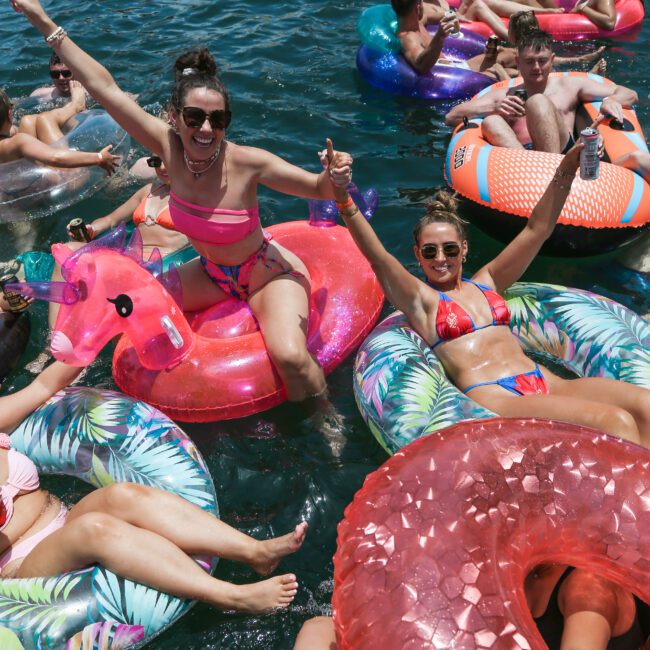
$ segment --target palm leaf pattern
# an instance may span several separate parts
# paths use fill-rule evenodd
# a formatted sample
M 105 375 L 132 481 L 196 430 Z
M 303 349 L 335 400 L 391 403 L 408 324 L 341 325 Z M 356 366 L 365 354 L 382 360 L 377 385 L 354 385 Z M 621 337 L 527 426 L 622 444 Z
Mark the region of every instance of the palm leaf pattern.
M 69 619 L 74 618 L 76 606 L 74 602 L 77 592 L 82 591 L 87 570 L 50 578 L 37 578 L 26 580 L 0 580 L 0 625 L 20 634 L 23 640 L 30 638 L 42 638 L 48 642 L 56 639 L 69 623 Z M 76 619 L 84 620 L 83 612 L 76 612 Z
M 89 624 L 82 630 L 69 639 L 66 644 L 65 650 L 126 650 L 144 639 L 144 630 L 142 626 L 133 626 L 121 624 L 114 621 Z
M 4 650 L 26 650 L 22 644 L 18 638 L 15 633 L 8 629 L 0 627 L 0 647 Z
M 580 376 L 598 376 L 611 377 L 650 388 L 650 328 L 646 322 L 630 310 L 615 302 L 592 293 L 551 284 L 531 283 L 516 283 L 505 294 L 511 313 L 511 327 L 525 349 L 560 363 Z M 449 382 L 439 361 L 429 347 L 410 327 L 402 314 L 396 312 L 378 325 L 360 347 L 354 367 L 354 393 L 357 404 L 371 431 L 389 453 L 393 453 L 413 440 L 463 420 L 491 417 L 495 414 L 480 406 L 461 393 Z
M 99 487 L 123 480 L 156 486 L 182 496 L 208 511 L 219 515 L 213 483 L 205 464 L 194 444 L 174 423 L 156 409 L 118 393 L 88 388 L 69 388 L 59 393 L 24 421 L 12 435 L 12 446 L 31 457 L 41 472 L 70 474 Z M 185 612 L 192 604 L 121 578 L 100 567 L 91 568 L 51 578 L 0 580 L 0 624 L 15 634 L 26 650 L 67 647 L 71 650 L 116 650 L 123 647 L 139 647 Z M 207 571 L 211 564 L 201 564 Z
M 100 615 L 106 620 L 118 621 L 131 626 L 141 626 L 147 636 L 159 631 L 166 627 L 189 608 L 191 601 L 179 599 L 134 582 L 122 579 L 101 567 L 97 567 L 93 570 L 92 581 L 92 588 Z

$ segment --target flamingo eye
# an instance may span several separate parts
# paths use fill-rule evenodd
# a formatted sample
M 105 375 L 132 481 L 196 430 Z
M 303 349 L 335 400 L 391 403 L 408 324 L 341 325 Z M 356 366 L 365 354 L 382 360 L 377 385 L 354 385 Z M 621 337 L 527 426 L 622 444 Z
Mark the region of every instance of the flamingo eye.
M 133 310 L 133 303 L 131 299 L 128 295 L 124 294 L 120 294 L 114 299 L 107 299 L 110 303 L 114 304 L 117 313 L 119 317 L 126 318 L 131 314 Z

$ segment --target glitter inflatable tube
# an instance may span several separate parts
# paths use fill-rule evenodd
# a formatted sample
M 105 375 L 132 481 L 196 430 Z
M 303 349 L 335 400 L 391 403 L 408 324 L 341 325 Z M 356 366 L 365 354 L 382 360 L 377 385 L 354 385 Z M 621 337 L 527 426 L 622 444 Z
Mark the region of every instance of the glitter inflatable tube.
M 524 592 L 524 577 L 539 563 L 561 563 L 595 572 L 650 602 L 650 473 L 650 451 L 584 427 L 552 421 L 496 418 L 455 425 L 408 445 L 367 478 L 338 527 L 338 547 L 334 559 L 333 613 L 339 650 L 375 650 L 379 648 L 403 648 L 411 650 L 500 648 L 538 650 L 546 648 L 529 611 Z
M 365 10 L 358 19 L 357 30 L 362 44 L 358 49 L 356 62 L 360 73 L 367 82 L 378 89 L 397 94 L 427 99 L 454 99 L 467 98 L 493 82 L 493 78 L 469 69 L 462 63 L 467 59 L 484 52 L 485 38 L 469 31 L 461 30 L 459 38 L 447 38 L 444 43 L 442 53 L 445 58 L 457 63 L 448 65 L 436 64 L 425 74 L 417 73 L 400 53 L 401 45 L 396 35 L 397 19 L 390 5 L 378 5 Z

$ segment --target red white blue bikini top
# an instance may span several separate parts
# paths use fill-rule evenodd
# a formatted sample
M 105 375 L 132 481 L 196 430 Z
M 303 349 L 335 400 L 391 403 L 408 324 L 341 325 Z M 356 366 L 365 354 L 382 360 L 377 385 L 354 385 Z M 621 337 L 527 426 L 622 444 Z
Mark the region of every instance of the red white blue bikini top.
M 8 477 L 6 483 L 0 486 L 0 499 L 1 503 L 0 518 L 0 531 L 5 528 L 13 515 L 13 502 L 20 491 L 31 492 L 39 488 L 39 479 L 37 469 L 33 462 L 25 455 L 10 448 L 10 440 L 8 435 L 0 432 L 0 448 L 8 449 Z
M 431 347 L 432 349 L 443 342 L 454 339 L 478 330 L 493 326 L 508 325 L 510 321 L 510 312 L 506 302 L 501 296 L 487 286 L 469 279 L 463 279 L 464 282 L 469 282 L 480 289 L 489 304 L 492 316 L 492 322 L 481 326 L 476 326 L 471 317 L 461 306 L 443 292 L 439 291 L 440 299 L 437 310 L 436 319 L 436 330 L 439 340 Z

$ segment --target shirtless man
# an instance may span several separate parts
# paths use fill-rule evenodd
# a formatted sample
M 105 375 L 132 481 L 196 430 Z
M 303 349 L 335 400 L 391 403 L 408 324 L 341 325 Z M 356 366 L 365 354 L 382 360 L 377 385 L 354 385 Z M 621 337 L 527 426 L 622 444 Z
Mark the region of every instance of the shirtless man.
M 64 63 L 59 58 L 57 54 L 53 52 L 50 59 L 49 67 L 50 75 L 53 85 L 44 86 L 37 89 L 31 93 L 30 97 L 36 97 L 42 101 L 47 101 L 62 98 L 69 98 L 71 94 L 70 82 L 72 81 L 72 73 Z
M 443 9 L 436 9 L 430 4 L 423 4 L 422 0 L 390 0 L 398 19 L 397 35 L 400 40 L 403 55 L 413 68 L 420 73 L 427 73 L 435 63 L 467 67 L 473 70 L 491 74 L 498 79 L 506 79 L 510 77 L 498 64 L 494 63 L 488 67 L 482 65 L 485 59 L 485 55 L 480 55 L 473 57 L 465 62 L 453 62 L 441 56 L 442 47 L 446 38 L 459 29 L 459 21 L 456 14 L 446 15 Z M 426 28 L 428 23 L 439 23 L 437 32 L 432 36 Z
M 549 77 L 553 65 L 552 38 L 543 32 L 533 32 L 522 37 L 517 48 L 517 62 L 524 84 L 515 87 L 492 90 L 484 95 L 455 106 L 446 116 L 446 123 L 451 126 L 457 125 L 465 118 L 485 116 L 482 126 L 485 137 L 493 145 L 515 148 L 524 148 L 559 153 L 566 151 L 572 145 L 576 109 L 580 102 L 602 100 L 600 112 L 618 119 L 623 119 L 623 107 L 629 107 L 638 101 L 637 93 L 623 86 L 600 82 L 581 76 Z M 528 94 L 525 102 L 513 93 L 524 88 Z

